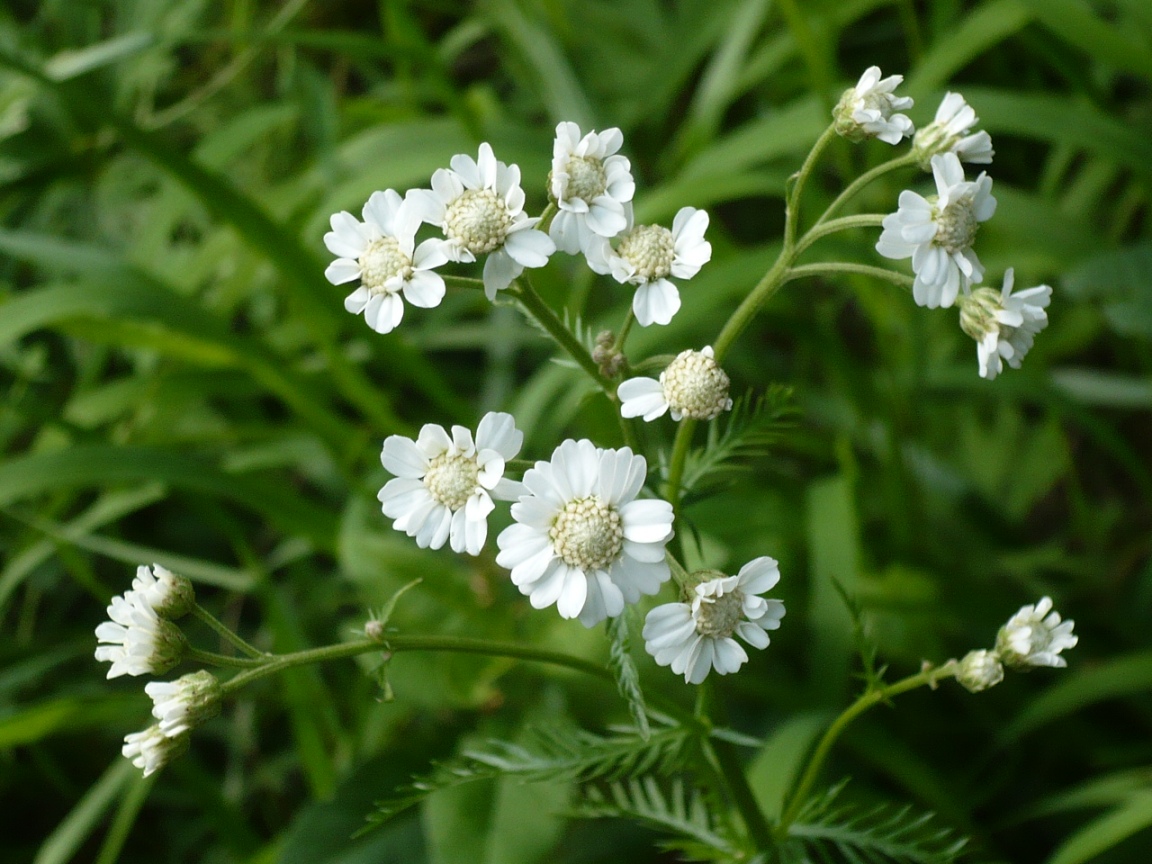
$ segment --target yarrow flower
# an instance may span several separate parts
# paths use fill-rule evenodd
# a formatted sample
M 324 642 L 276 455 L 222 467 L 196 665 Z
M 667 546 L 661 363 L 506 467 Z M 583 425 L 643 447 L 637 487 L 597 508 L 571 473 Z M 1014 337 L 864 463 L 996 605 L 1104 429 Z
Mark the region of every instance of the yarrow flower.
M 873 136 L 889 144 L 895 145 L 913 133 L 913 123 L 907 116 L 896 112 L 911 108 L 914 103 L 912 98 L 896 96 L 893 91 L 903 82 L 903 75 L 894 75 L 881 79 L 881 69 L 874 65 L 865 71 L 855 86 L 845 91 L 833 112 L 836 132 L 852 141 L 857 142 Z
M 722 675 L 737 671 L 749 658 L 746 651 L 732 636 L 737 636 L 758 650 L 767 647 L 770 641 L 767 631 L 778 629 L 785 614 L 784 603 L 759 596 L 776 585 L 780 577 L 777 561 L 767 556 L 759 557 L 744 565 L 736 576 L 727 576 L 717 571 L 703 571 L 693 575 L 698 581 L 686 588 L 684 602 L 665 604 L 654 608 L 648 613 L 643 630 L 646 650 L 660 666 L 670 666 L 674 673 L 683 674 L 686 683 L 700 684 L 713 668 Z
M 451 261 L 470 263 L 487 254 L 483 272 L 483 281 L 487 298 L 492 301 L 498 291 L 506 289 L 525 267 L 536 268 L 544 266 L 556 248 L 549 236 L 534 228 L 540 217 L 529 217 L 524 211 L 525 194 L 520 185 L 520 168 L 496 160 L 491 146 L 485 142 L 480 145 L 477 161 L 462 153 L 452 157 L 449 169 L 438 169 L 431 178 L 431 190 L 411 190 L 406 197 L 423 221 L 438 226 L 445 233 L 444 249 Z
M 523 475 L 525 493 L 510 509 L 515 522 L 499 534 L 497 564 L 511 570 L 511 579 L 537 610 L 555 604 L 562 618 L 578 618 L 587 628 L 622 612 L 626 603 L 634 603 L 643 595 L 654 595 L 671 576 L 663 548 L 672 536 L 673 512 L 670 504 L 662 500 L 637 499 L 646 477 L 647 460 L 628 449 L 600 449 L 587 440 L 567 440 L 555 449 L 549 462 L 539 461 Z
M 880 254 L 891 259 L 911 258 L 915 275 L 913 294 L 916 304 L 930 308 L 949 307 L 954 303 L 962 287 L 982 281 L 985 270 L 972 248 L 979 225 L 992 217 L 997 203 L 991 192 L 992 181 L 984 172 L 974 181 L 966 181 L 963 169 L 956 154 L 950 152 L 932 157 L 931 163 L 938 194 L 927 198 L 907 189 L 899 195 L 899 210 L 883 219 L 884 230 L 875 247 Z
M 1013 368 L 1020 368 L 1024 357 L 1033 345 L 1035 335 L 1045 328 L 1048 322 L 1046 308 L 1050 303 L 1052 291 L 1051 286 L 1041 285 L 1013 294 L 1014 270 L 1009 268 L 1005 274 L 1001 291 L 990 288 L 979 288 L 960 298 L 960 320 L 962 329 L 977 342 L 980 376 L 992 381 L 1001 371 L 1005 360 Z
M 1052 599 L 1044 596 L 1037 604 L 1024 606 L 1001 628 L 997 636 L 996 651 L 1006 664 L 1015 668 L 1026 669 L 1036 666 L 1043 666 L 1059 668 L 1066 667 L 1066 661 L 1059 655 L 1065 649 L 1075 647 L 1079 638 L 1073 634 L 1074 621 L 1062 621 L 1060 615 L 1053 610 Z
M 190 580 L 175 574 L 158 564 L 154 564 L 151 568 L 145 565 L 139 566 L 131 588 L 139 598 L 162 618 L 173 620 L 180 618 L 190 610 L 194 603 L 194 590 Z
M 664 369 L 658 380 L 642 377 L 628 379 L 619 385 L 617 394 L 621 402 L 621 415 L 627 418 L 642 416 L 645 421 L 653 421 L 670 410 L 673 419 L 678 421 L 684 417 L 700 420 L 710 420 L 732 407 L 733 402 L 729 395 L 729 378 L 715 361 L 712 346 L 707 346 L 700 351 L 684 350 Z
M 175 738 L 219 714 L 222 692 L 221 685 L 214 675 L 204 669 L 181 677 L 173 682 L 150 682 L 145 687 L 145 692 L 154 702 L 152 713 L 157 720 L 160 731 L 169 738 Z
M 471 431 L 461 426 L 453 426 L 451 437 L 442 426 L 431 424 L 423 426 L 416 441 L 395 434 L 385 440 L 381 457 L 384 467 L 396 476 L 381 489 L 378 495 L 384 514 L 394 520 L 393 527 L 414 538 L 421 548 L 439 549 L 448 541 L 455 552 L 479 555 L 487 536 L 487 518 L 494 508 L 493 498 L 512 501 L 521 491 L 520 485 L 503 477 L 506 463 L 518 454 L 523 442 L 523 433 L 515 427 L 514 419 L 510 414 L 489 412 L 481 420 L 474 440 Z
M 328 250 L 339 257 L 328 266 L 324 275 L 335 286 L 360 278 L 361 285 L 345 299 L 345 309 L 353 314 L 363 314 L 368 325 L 378 333 L 390 333 L 402 320 L 404 307 L 401 296 L 414 306 L 425 308 L 437 307 L 445 295 L 445 281 L 432 269 L 448 262 L 443 240 L 429 239 L 415 247 L 415 235 L 421 223 L 418 212 L 393 189 L 372 193 L 362 212 L 363 223 L 347 212 L 336 213 L 331 218 L 332 231 L 325 235 L 324 240 Z
M 633 225 L 632 205 L 626 205 L 625 210 L 626 222 L 623 233 L 614 248 L 607 238 L 593 237 L 585 250 L 590 269 L 601 274 L 611 274 L 617 282 L 638 285 L 633 298 L 633 309 L 637 322 L 642 326 L 669 324 L 681 305 L 678 288 L 667 277 L 672 276 L 681 279 L 691 279 L 711 257 L 711 244 L 703 238 L 710 221 L 707 212 L 691 207 L 684 207 L 674 217 L 672 230 L 658 225 Z
M 109 620 L 98 625 L 94 633 L 100 643 L 95 650 L 96 661 L 112 663 L 106 678 L 115 678 L 126 674 L 131 676 L 163 674 L 179 663 L 184 653 L 186 642 L 181 632 L 175 625 L 159 616 L 144 596 L 132 589 L 121 596 L 115 596 L 107 608 Z
M 979 122 L 974 110 L 959 93 L 947 92 L 936 112 L 934 122 L 916 131 L 913 141 L 912 148 L 922 169 L 931 171 L 931 157 L 947 152 L 955 153 L 962 162 L 982 164 L 990 164 L 994 156 L 991 138 L 985 130 L 969 135 L 971 129 Z
M 149 776 L 182 754 L 187 750 L 189 742 L 187 734 L 170 737 L 164 734 L 159 725 L 153 725 L 141 732 L 131 733 L 126 736 L 122 751 L 123 756 L 131 761 L 134 766 L 142 770 L 144 778 Z
M 613 238 L 628 227 L 624 206 L 633 199 L 635 188 L 628 158 L 617 154 L 624 140 L 619 128 L 610 128 L 598 133 L 593 130 L 582 137 L 579 126 L 571 121 L 557 124 L 553 150 L 552 167 L 548 178 L 549 195 L 559 208 L 550 225 L 549 234 L 559 249 L 570 254 L 577 254 L 585 250 L 595 238 Z
M 1004 677 L 1004 669 L 999 657 L 995 651 L 977 650 L 970 652 L 956 664 L 956 677 L 958 682 L 971 692 L 980 692 L 1001 682 Z

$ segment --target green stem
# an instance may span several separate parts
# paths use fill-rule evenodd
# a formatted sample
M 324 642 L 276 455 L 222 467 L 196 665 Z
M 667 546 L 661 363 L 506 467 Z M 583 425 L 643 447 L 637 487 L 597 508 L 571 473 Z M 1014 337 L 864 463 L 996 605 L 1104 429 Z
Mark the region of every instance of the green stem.
M 685 417 L 680 421 L 674 441 L 669 466 L 669 471 L 667 485 L 667 494 L 669 502 L 673 506 L 675 517 L 679 516 L 683 477 L 688 452 L 690 448 L 693 433 L 697 420 Z
M 799 202 L 805 184 L 814 167 L 817 160 L 829 143 L 836 137 L 835 127 L 833 123 L 826 128 L 809 153 L 796 177 L 795 183 L 786 195 L 786 218 L 783 254 L 790 251 L 794 243 L 799 219 Z
M 892 697 L 927 684 L 933 686 L 940 680 L 956 675 L 955 664 L 947 663 L 942 666 L 930 668 L 884 687 L 867 691 L 837 717 L 825 732 L 817 746 L 775 830 L 777 841 L 787 837 L 789 827 L 794 823 L 808 797 L 835 742 L 851 722 L 876 704 L 886 701 Z
M 822 262 L 792 267 L 785 278 L 786 282 L 814 276 L 842 274 L 848 273 L 868 276 L 888 281 L 895 285 L 911 290 L 914 280 L 912 276 L 896 272 L 882 267 L 846 262 Z
M 443 275 L 442 277 L 447 287 L 463 288 L 466 289 L 484 291 L 484 284 L 483 279 L 450 275 Z
M 863 227 L 881 227 L 886 216 L 882 214 L 861 214 L 841 218 L 829 221 L 813 226 L 794 247 L 792 256 L 797 257 L 814 243 L 825 236 L 842 231 Z
M 229 694 L 256 680 L 296 666 L 348 658 L 373 652 L 389 654 L 405 651 L 441 651 L 507 657 L 562 666 L 612 681 L 614 677 L 607 669 L 580 658 L 558 652 L 549 651 L 518 644 L 460 637 L 434 636 L 390 636 L 383 641 L 366 639 L 326 646 L 277 656 L 262 664 L 239 674 L 224 684 L 224 692 Z
M 602 374 L 597 364 L 583 345 L 549 306 L 543 300 L 526 279 L 521 278 L 515 282 L 509 290 L 510 294 L 519 300 L 525 311 L 541 324 L 553 338 L 589 375 L 596 383 L 612 400 L 616 400 L 614 384 Z
M 709 738 L 708 743 L 712 750 L 722 777 L 735 804 L 746 826 L 757 851 L 764 852 L 774 846 L 772 830 L 762 811 L 748 782 L 742 765 L 731 742 L 716 738 Z
M 242 652 L 253 658 L 267 659 L 270 655 L 265 652 L 261 651 L 253 646 L 225 625 L 200 605 L 194 603 L 190 612 L 225 640 Z
M 217 666 L 252 670 L 257 671 L 273 661 L 253 658 L 241 658 L 197 649 L 189 646 L 186 650 L 185 657 L 190 660 L 204 664 Z
M 916 164 L 917 160 L 913 153 L 908 153 L 873 168 L 861 175 L 846 187 L 828 207 L 817 221 L 814 227 L 827 222 L 838 209 L 871 182 L 889 172 Z
M 617 352 L 622 352 L 624 348 L 625 342 L 635 321 L 635 315 L 632 306 L 630 304 L 624 321 L 618 334 L 614 347 Z

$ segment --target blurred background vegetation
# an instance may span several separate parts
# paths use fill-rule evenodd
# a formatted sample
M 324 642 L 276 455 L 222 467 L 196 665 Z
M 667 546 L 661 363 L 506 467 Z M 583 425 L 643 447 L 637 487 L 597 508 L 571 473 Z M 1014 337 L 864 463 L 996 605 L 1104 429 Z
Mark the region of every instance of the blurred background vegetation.
M 714 259 L 682 292 L 685 308 L 670 326 L 633 333 L 633 358 L 705 344 L 776 254 L 783 184 L 827 122 L 832 102 L 869 64 L 905 74 L 917 124 L 927 122 L 946 88 L 962 91 L 994 138 L 997 212 L 977 243 L 992 285 L 1013 265 L 1018 285 L 1053 284 L 1052 322 L 1021 369 L 986 383 L 954 310 L 922 310 L 892 286 L 860 279 L 789 284 L 743 337 L 727 363 L 736 391 L 792 387 L 795 422 L 721 492 L 689 508 L 701 561 L 732 568 L 761 553 L 780 558 L 788 616 L 770 648 L 718 688 L 733 727 L 766 743 L 746 750 L 756 792 L 771 815 L 806 746 L 857 687 L 851 630 L 833 578 L 859 598 L 881 659 L 896 676 L 991 643 L 997 627 L 1020 606 L 1048 592 L 1082 635 L 1066 673 L 1034 672 L 976 697 L 953 685 L 909 695 L 861 720 L 841 741 L 827 779 L 852 777 L 847 795 L 912 802 L 973 839 L 971 861 L 1152 861 L 1152 464 L 1152 6 L 1145 0 L 812 0 L 483 0 L 331 0 L 11 0 L 0 9 L 0 791 L 4 804 L 3 861 L 513 864 L 673 860 L 646 831 L 619 823 L 565 820 L 566 784 L 481 783 L 438 794 L 365 838 L 350 839 L 377 798 L 465 745 L 566 716 L 593 730 L 628 716 L 610 685 L 539 667 L 451 655 L 400 655 L 389 668 L 394 701 L 355 662 L 302 671 L 250 689 L 196 735 L 190 753 L 147 782 L 118 755 L 122 736 L 146 725 L 149 706 L 138 680 L 107 682 L 91 654 L 106 600 L 128 587 L 135 563 L 160 561 L 197 581 L 200 600 L 263 647 L 283 651 L 337 640 L 402 583 L 424 576 L 393 619 L 401 631 L 512 638 L 603 659 L 604 634 L 531 609 L 492 560 L 421 551 L 384 521 L 376 504 L 381 439 L 429 423 L 473 425 L 484 410 L 511 410 L 527 433 L 525 456 L 544 459 L 564 435 L 618 445 L 612 411 L 511 307 L 489 305 L 478 292 L 450 294 L 438 310 L 411 309 L 397 333 L 373 335 L 323 279 L 327 215 L 358 208 L 373 190 L 426 185 L 432 170 L 484 140 L 523 169 L 530 209 L 540 212 L 555 122 L 622 127 L 638 181 L 638 218 L 667 221 L 683 204 L 709 208 Z M 594 329 L 618 325 L 630 296 L 560 255 L 535 279 L 543 294 Z M 855 175 L 893 151 L 838 142 L 809 192 L 810 214 Z M 874 231 L 827 242 L 807 257 L 877 262 Z M 869 190 L 859 208 L 885 213 L 915 177 L 892 175 Z M 646 687 L 690 706 L 691 688 L 639 657 Z

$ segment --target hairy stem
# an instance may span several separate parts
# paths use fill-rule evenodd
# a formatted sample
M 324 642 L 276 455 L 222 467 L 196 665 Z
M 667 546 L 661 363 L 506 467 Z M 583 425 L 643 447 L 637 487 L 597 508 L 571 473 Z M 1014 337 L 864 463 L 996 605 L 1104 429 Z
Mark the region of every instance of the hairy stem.
M 775 835 L 778 840 L 786 838 L 790 826 L 794 823 L 808 797 L 835 742 L 853 720 L 875 705 L 900 694 L 925 685 L 935 686 L 938 681 L 955 675 L 955 664 L 949 663 L 938 667 L 933 667 L 884 687 L 869 690 L 862 695 L 833 721 L 820 740 L 775 829 Z
M 798 266 L 790 269 L 785 281 L 792 281 L 804 278 L 827 275 L 848 274 L 864 275 L 884 280 L 903 288 L 911 290 L 914 280 L 912 276 L 896 272 L 886 268 L 849 262 L 821 262 L 812 264 Z
M 253 670 L 259 670 L 272 661 L 264 659 L 250 658 L 243 658 L 206 651 L 189 646 L 185 652 L 186 659 L 203 664 L 224 667 Z
M 610 671 L 586 660 L 562 653 L 534 648 L 520 644 L 459 637 L 437 636 L 390 636 L 382 641 L 365 639 L 342 643 L 276 656 L 234 677 L 224 685 L 224 691 L 229 694 L 258 679 L 298 666 L 348 658 L 369 653 L 391 654 L 406 651 L 441 651 L 507 657 L 561 666 L 609 680 L 615 681 Z M 258 661 L 241 661 L 248 665 Z
M 847 186 L 828 207 L 817 221 L 814 227 L 819 226 L 826 222 L 846 203 L 874 180 L 894 170 L 915 165 L 917 160 L 911 152 L 905 155 L 888 161 L 867 171 Z
M 882 225 L 885 215 L 881 214 L 862 214 L 831 220 L 812 227 L 794 247 L 794 257 L 797 257 L 814 243 L 823 237 L 837 232 L 862 227 L 878 227 Z
M 615 388 L 612 382 L 601 373 L 598 365 L 584 346 L 549 306 L 543 300 L 526 279 L 518 279 L 509 290 L 509 293 L 519 300 L 525 312 L 535 319 L 553 338 L 584 370 L 611 399 L 615 400 Z
M 191 611 L 194 617 L 201 621 L 226 641 L 250 657 L 263 659 L 269 656 L 266 652 L 257 649 L 225 625 L 205 609 L 198 604 L 193 604 Z

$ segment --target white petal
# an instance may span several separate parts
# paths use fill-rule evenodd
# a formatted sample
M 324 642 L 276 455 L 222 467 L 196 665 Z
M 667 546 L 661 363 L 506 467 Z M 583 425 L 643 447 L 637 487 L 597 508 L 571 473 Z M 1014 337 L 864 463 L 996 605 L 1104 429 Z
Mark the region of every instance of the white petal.
M 556 245 L 550 237 L 542 232 L 535 229 L 512 232 L 507 238 L 504 248 L 513 259 L 525 267 L 536 268 L 542 267 L 547 263 L 549 258 L 556 250 Z
M 361 277 L 361 268 L 357 261 L 346 258 L 337 258 L 329 264 L 325 271 L 325 277 L 332 285 L 340 285 Z
M 667 325 L 679 309 L 681 304 L 678 290 L 674 284 L 664 278 L 654 282 L 645 284 L 638 287 L 633 299 L 633 309 L 637 322 L 642 326 L 649 326 L 654 323 L 660 325 Z
M 429 460 L 413 440 L 399 435 L 391 435 L 384 442 L 381 455 L 381 461 L 386 470 L 398 477 L 421 479 L 428 470 Z
M 505 460 L 516 458 L 523 444 L 524 433 L 516 428 L 514 418 L 511 414 L 500 412 L 487 412 L 477 426 L 476 445 L 481 450 L 496 450 Z
M 507 288 L 523 271 L 523 265 L 514 260 L 503 247 L 488 255 L 483 272 L 483 279 L 486 296 L 490 301 L 494 300 L 497 293 Z
M 440 275 L 432 272 L 418 272 L 413 273 L 411 278 L 403 284 L 403 294 L 405 299 L 414 306 L 422 308 L 432 308 L 439 305 L 446 293 L 445 283 Z

